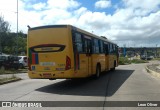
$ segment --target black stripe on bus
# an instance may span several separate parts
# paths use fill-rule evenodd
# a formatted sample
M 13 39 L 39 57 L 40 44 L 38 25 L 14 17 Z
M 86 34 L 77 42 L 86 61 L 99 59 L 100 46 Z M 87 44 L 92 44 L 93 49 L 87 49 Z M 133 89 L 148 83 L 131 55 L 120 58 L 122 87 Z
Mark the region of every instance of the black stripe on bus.
M 39 29 L 52 28 L 67 28 L 67 25 L 47 25 L 45 26 L 41 26 L 28 29 L 31 30 L 35 30 Z
M 40 45 L 34 46 L 30 48 L 32 52 L 38 53 L 42 53 L 53 52 L 59 52 L 64 50 L 66 46 L 65 45 L 55 44 L 44 44 Z M 60 47 L 60 49 L 51 51 L 36 51 L 33 49 L 38 48 L 43 48 L 44 47 Z

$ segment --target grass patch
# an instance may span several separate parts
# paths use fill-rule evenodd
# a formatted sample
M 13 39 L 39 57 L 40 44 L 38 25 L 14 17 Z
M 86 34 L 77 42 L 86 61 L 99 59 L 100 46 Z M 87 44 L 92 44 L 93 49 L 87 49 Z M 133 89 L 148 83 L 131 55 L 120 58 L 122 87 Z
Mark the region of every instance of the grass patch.
M 25 73 L 29 70 L 27 69 L 22 69 L 14 70 L 16 69 L 3 70 L 0 69 L 0 74 L 14 74 L 21 73 Z
M 148 61 L 139 59 L 135 59 L 131 60 L 131 62 L 136 64 L 141 63 L 148 63 Z
M 13 74 L 11 77 L 1 78 L 0 79 L 0 85 L 12 82 L 14 82 L 22 79 L 17 77 Z
M 148 61 L 139 59 L 128 60 L 128 58 L 126 57 L 120 57 L 119 60 L 119 64 L 121 65 L 125 65 L 133 63 L 137 64 L 142 63 L 148 63 Z
M 119 59 L 119 63 L 120 65 L 124 65 L 131 64 L 131 60 L 127 60 L 129 59 L 126 57 L 120 57 Z
M 160 58 L 155 58 L 152 60 L 159 60 L 160 62 Z

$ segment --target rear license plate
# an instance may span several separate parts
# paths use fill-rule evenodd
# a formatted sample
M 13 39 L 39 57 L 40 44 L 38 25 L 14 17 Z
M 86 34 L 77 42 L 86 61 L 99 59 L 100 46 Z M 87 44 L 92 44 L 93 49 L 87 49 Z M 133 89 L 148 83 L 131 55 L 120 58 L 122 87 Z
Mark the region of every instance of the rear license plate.
M 43 66 L 55 66 L 55 62 L 40 62 L 40 65 Z
M 52 77 L 51 73 L 43 73 L 43 77 L 46 78 L 51 78 Z

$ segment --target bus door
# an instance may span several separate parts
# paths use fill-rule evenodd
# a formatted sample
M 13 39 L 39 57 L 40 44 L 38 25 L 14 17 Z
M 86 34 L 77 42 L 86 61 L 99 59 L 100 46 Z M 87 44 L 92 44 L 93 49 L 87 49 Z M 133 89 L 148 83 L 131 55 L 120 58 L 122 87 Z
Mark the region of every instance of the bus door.
M 109 44 L 106 42 L 104 43 L 105 47 L 105 68 L 107 72 L 109 69 Z
M 84 36 L 84 46 L 86 57 L 86 73 L 87 71 L 88 75 L 91 75 L 92 74 L 91 67 L 92 66 L 91 59 L 91 55 L 92 51 L 91 53 L 92 47 L 92 45 L 91 38 L 87 36 Z
M 73 44 L 74 52 L 74 69 L 79 77 L 86 77 L 90 75 L 91 75 L 91 38 L 87 36 L 84 36 L 79 33 L 73 33 L 73 38 L 74 44 L 73 42 L 74 46 Z
M 110 43 L 109 46 L 109 69 L 112 69 L 114 66 L 114 61 L 113 48 L 113 44 Z

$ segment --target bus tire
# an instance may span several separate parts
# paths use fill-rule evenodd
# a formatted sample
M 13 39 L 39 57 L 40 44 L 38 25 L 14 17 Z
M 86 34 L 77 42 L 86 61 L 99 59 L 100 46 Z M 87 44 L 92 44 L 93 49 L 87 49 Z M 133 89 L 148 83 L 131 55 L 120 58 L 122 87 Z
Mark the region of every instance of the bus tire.
M 115 70 L 115 67 L 114 67 L 110 70 L 113 71 Z
M 116 66 L 116 61 L 114 61 L 114 67 L 110 70 L 113 71 L 114 71 Z
M 96 70 L 96 72 L 95 77 L 98 78 L 99 78 L 101 71 L 100 65 L 97 65 Z

